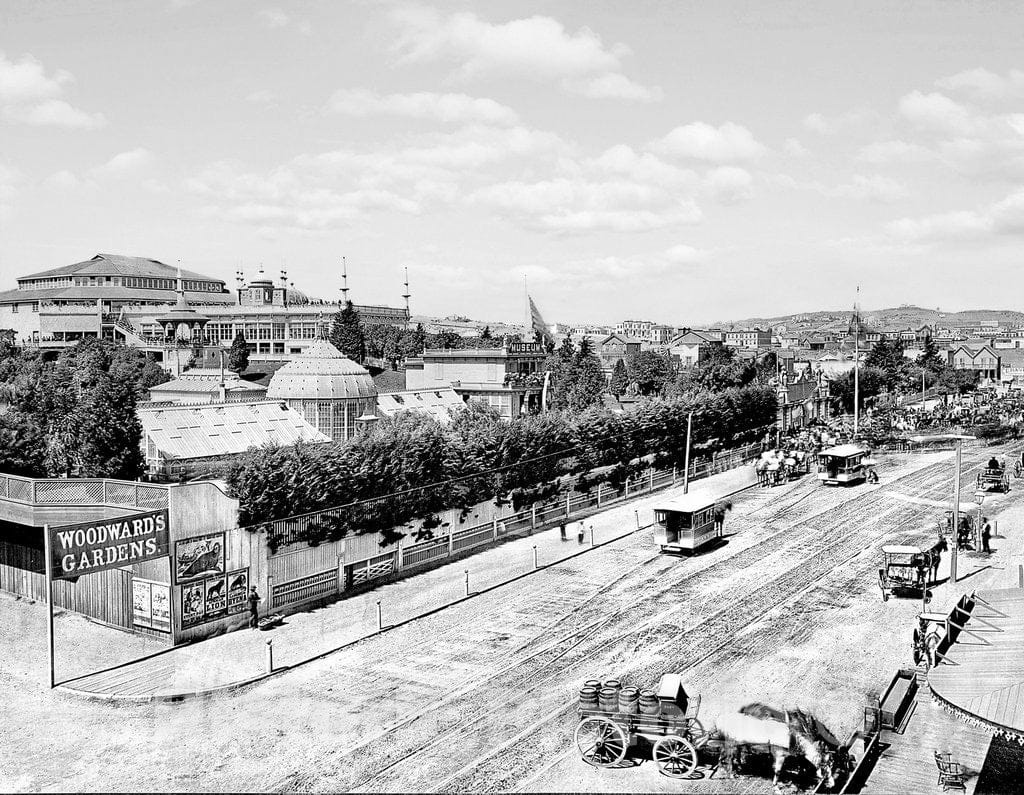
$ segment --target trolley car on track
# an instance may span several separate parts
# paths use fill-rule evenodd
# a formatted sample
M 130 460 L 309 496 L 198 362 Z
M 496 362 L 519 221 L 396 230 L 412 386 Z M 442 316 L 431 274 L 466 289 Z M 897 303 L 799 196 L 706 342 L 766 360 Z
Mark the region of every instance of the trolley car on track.
M 818 470 L 818 479 L 825 485 L 846 485 L 865 481 L 867 477 L 867 467 L 864 462 L 868 455 L 868 449 L 856 444 L 844 444 L 821 451 L 818 456 L 819 465 Z

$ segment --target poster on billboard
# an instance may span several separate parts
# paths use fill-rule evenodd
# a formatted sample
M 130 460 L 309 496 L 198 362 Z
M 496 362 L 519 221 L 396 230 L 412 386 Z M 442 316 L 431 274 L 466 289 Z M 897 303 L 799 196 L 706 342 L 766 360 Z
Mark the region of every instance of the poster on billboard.
M 175 581 L 181 583 L 201 579 L 209 575 L 225 575 L 225 535 L 220 533 L 177 541 L 175 545 L 174 565 Z
M 130 516 L 49 528 L 49 539 L 52 579 L 64 579 L 150 560 L 169 555 L 169 534 L 168 511 L 164 509 Z
M 133 600 L 133 623 L 135 627 L 143 627 L 169 633 L 171 628 L 170 609 L 170 585 L 141 579 L 133 578 L 132 584 Z
M 163 632 L 171 632 L 170 594 L 170 585 L 161 583 L 151 583 L 151 628 Z
M 227 614 L 227 579 L 224 577 L 204 579 L 205 591 L 205 604 L 204 621 L 210 621 Z
M 248 584 L 248 569 L 240 571 L 232 572 L 228 577 L 228 613 L 233 614 L 244 612 L 247 608 Z
M 190 627 L 203 622 L 205 614 L 205 588 L 204 583 L 198 582 L 182 586 L 181 591 L 182 608 L 181 623 L 183 628 Z
M 147 581 L 135 579 L 132 583 L 133 599 L 133 624 L 137 627 L 151 627 L 152 623 L 151 594 L 151 583 Z

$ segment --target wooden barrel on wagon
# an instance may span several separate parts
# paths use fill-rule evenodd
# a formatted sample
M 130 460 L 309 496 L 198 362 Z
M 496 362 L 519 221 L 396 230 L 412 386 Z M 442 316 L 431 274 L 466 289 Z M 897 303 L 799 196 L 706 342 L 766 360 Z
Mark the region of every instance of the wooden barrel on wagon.
M 605 712 L 616 712 L 618 708 L 619 689 L 606 686 L 599 691 L 599 701 L 600 709 Z
M 639 694 L 638 706 L 641 715 L 654 716 L 659 715 L 661 711 L 661 704 L 657 694 L 654 690 L 648 689 L 642 689 Z
M 579 696 L 579 706 L 581 710 L 597 710 L 600 708 L 599 699 L 599 692 L 598 688 L 585 686 L 580 689 Z
M 639 703 L 640 693 L 638 688 L 634 687 L 625 687 L 619 692 L 618 703 L 618 712 L 626 714 L 639 714 Z

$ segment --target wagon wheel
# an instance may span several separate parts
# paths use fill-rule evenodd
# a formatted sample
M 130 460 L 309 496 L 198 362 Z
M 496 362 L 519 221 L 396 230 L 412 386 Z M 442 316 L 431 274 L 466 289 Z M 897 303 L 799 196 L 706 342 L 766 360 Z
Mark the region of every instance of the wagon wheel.
M 700 748 L 707 743 L 708 737 L 707 732 L 702 723 L 697 718 L 693 718 L 687 721 L 687 738 L 695 748 Z
M 698 757 L 696 749 L 687 739 L 681 737 L 669 735 L 658 740 L 653 747 L 653 757 L 661 773 L 671 778 L 688 778 L 697 767 Z
M 575 741 L 584 761 L 595 767 L 612 767 L 618 764 L 625 756 L 628 743 L 626 735 L 618 725 L 604 717 L 589 717 L 580 722 L 575 732 Z

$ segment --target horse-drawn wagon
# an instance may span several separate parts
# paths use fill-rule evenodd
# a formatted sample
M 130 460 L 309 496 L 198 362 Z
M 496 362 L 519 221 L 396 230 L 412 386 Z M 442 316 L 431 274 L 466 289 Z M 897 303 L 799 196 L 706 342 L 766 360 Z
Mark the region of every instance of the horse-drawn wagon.
M 998 461 L 992 458 L 987 467 L 978 473 L 976 486 L 978 491 L 995 491 L 1005 493 L 1010 490 L 1009 475 L 1005 466 L 1001 465 Z
M 661 773 L 672 778 L 684 778 L 692 774 L 698 764 L 698 749 L 706 740 L 706 733 L 698 718 L 700 697 L 691 700 L 684 689 L 679 675 L 667 674 L 661 678 L 657 691 L 622 688 L 616 679 L 601 683 L 597 680 L 589 680 L 580 691 L 579 721 L 574 737 L 583 760 L 596 767 L 613 767 L 622 762 L 628 750 L 642 744 L 651 745 L 651 754 Z
M 787 760 L 797 757 L 814 770 L 818 783 L 828 788 L 835 786 L 837 778 L 849 771 L 853 762 L 845 747 L 811 714 L 803 710 L 777 710 L 760 703 L 749 704 L 738 711 L 719 716 L 713 733 L 706 732 L 698 717 L 701 697 L 691 699 L 684 689 L 679 675 L 669 674 L 661 678 L 657 691 L 621 687 L 618 680 L 588 680 L 580 691 L 579 718 L 574 737 L 583 761 L 596 767 L 611 768 L 619 766 L 632 750 L 632 757 L 648 750 L 663 775 L 681 779 L 693 776 L 704 755 L 713 758 L 711 776 L 719 767 L 734 778 L 736 764 L 746 765 L 751 758 L 770 757 L 776 785 Z

